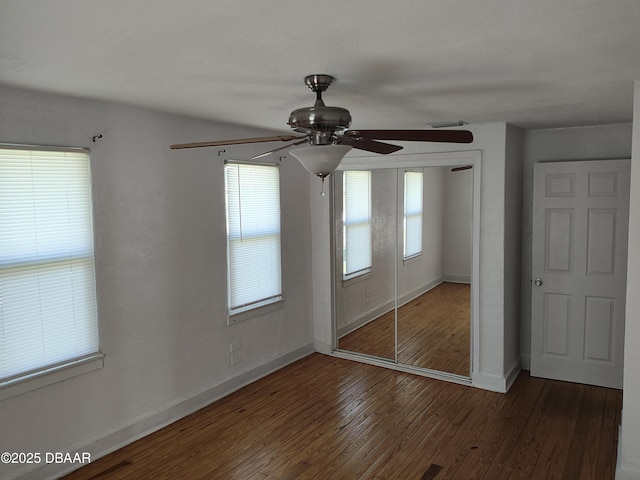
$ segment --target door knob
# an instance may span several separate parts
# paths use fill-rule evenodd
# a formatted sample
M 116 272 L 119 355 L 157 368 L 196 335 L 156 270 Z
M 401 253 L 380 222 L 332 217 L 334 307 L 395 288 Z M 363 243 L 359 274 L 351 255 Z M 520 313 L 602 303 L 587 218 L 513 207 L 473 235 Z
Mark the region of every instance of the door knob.
M 534 282 L 536 286 L 541 286 L 543 283 L 542 279 L 538 278 Z

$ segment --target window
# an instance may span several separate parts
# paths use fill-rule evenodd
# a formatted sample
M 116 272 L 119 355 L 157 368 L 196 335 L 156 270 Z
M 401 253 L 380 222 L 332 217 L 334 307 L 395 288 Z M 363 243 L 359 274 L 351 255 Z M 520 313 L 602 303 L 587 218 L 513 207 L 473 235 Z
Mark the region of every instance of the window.
M 98 327 L 96 300 L 90 169 L 88 153 L 82 150 L 66 151 L 49 151 L 17 148 L 0 148 L 0 385 L 6 386 L 47 373 L 58 371 L 99 356 Z
M 343 260 L 344 264 L 343 269 L 345 280 L 365 274 L 371 271 L 372 263 L 371 238 L 371 171 L 345 171 L 343 177 L 343 216 Z
M 279 172 L 277 166 L 235 163 L 228 163 L 225 167 L 228 260 L 228 306 L 230 314 L 235 314 L 282 300 L 281 269 L 280 211 Z
M 403 216 L 404 228 L 403 257 L 406 260 L 419 255 L 422 253 L 422 227 L 423 205 L 423 173 L 420 171 L 406 171 L 404 175 L 404 218 Z

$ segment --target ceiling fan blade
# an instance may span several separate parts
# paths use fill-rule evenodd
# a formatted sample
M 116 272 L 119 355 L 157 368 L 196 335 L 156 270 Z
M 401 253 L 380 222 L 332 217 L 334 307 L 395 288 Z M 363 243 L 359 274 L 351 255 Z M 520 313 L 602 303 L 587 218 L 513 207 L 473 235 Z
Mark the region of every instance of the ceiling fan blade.
M 306 137 L 304 139 L 285 146 L 274 149 L 251 157 L 251 160 L 255 160 L 269 155 L 275 152 L 283 150 L 299 145 L 306 143 L 308 141 Z
M 180 144 L 169 145 L 171 149 L 182 149 L 191 148 L 208 147 L 232 145 L 243 144 L 267 142 L 280 141 L 285 142 L 307 137 L 303 137 L 291 135 L 282 135 L 278 136 L 260 137 L 242 139 L 238 139 L 215 141 Z
M 474 140 L 471 132 L 466 130 L 352 130 L 345 133 L 371 140 L 386 140 L 409 141 L 436 142 L 461 143 L 470 143 Z
M 400 150 L 404 147 L 399 146 L 367 139 L 365 138 L 355 138 L 343 137 L 338 143 L 342 145 L 350 145 L 354 148 L 380 154 L 389 154 Z

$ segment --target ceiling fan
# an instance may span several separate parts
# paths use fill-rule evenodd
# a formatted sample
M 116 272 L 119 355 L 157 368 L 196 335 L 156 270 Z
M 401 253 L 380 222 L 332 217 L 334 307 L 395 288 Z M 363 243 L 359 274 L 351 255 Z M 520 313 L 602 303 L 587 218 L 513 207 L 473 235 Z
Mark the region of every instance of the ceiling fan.
M 352 148 L 380 154 L 389 154 L 400 150 L 404 147 L 380 141 L 384 140 L 428 142 L 469 143 L 473 141 L 472 133 L 465 130 L 349 130 L 352 119 L 348 109 L 325 105 L 322 95 L 335 79 L 332 75 L 317 74 L 305 76 L 305 83 L 316 95 L 315 106 L 296 109 L 289 116 L 288 124 L 297 135 L 284 135 L 239 139 L 179 144 L 170 145 L 170 149 L 179 149 L 220 146 L 279 141 L 293 143 L 256 155 L 251 159 L 256 159 L 275 152 L 296 147 L 289 152 L 296 157 L 306 169 L 323 179 L 334 170 L 347 152 Z M 297 147 L 308 143 L 308 147 Z

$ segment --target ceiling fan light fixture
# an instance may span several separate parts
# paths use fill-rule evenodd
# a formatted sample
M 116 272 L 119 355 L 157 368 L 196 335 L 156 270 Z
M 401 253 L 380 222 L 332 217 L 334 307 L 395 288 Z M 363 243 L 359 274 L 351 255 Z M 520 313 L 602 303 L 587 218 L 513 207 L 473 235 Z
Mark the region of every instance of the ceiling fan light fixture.
M 294 148 L 288 152 L 295 157 L 307 171 L 323 179 L 336 169 L 344 157 L 352 148 L 350 145 L 318 145 Z

